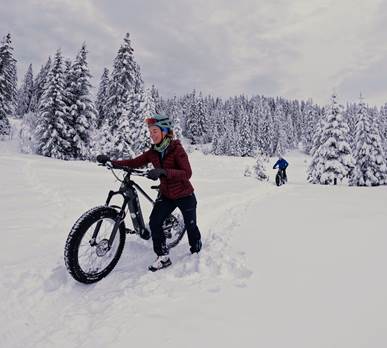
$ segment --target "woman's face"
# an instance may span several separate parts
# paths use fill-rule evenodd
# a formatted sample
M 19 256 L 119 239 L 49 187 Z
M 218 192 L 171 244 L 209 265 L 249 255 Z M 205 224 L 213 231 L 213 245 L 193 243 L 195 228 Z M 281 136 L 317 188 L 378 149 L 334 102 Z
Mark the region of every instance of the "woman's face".
M 162 141 L 163 137 L 163 133 L 159 127 L 155 126 L 149 126 L 149 133 L 153 143 L 155 144 L 159 144 Z

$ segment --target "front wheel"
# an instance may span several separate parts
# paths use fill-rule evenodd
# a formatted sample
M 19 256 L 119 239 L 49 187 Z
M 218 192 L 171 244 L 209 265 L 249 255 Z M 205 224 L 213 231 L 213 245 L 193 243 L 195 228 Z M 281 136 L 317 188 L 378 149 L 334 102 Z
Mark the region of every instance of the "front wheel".
M 126 236 L 124 224 L 120 224 L 110 249 L 108 243 L 117 218 L 118 212 L 113 208 L 105 206 L 99 206 L 88 211 L 81 216 L 76 222 L 72 228 L 67 239 L 65 247 L 64 258 L 67 269 L 73 278 L 78 281 L 87 284 L 96 282 L 100 280 L 111 272 L 117 263 L 123 251 Z M 93 238 L 97 230 L 98 232 L 95 238 Z

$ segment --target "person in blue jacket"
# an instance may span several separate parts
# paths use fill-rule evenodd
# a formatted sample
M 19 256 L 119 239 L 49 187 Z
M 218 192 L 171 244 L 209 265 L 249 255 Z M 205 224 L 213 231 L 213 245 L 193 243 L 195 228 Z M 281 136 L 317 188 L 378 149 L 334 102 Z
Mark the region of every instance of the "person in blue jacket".
M 289 165 L 287 161 L 281 156 L 280 155 L 278 161 L 274 164 L 273 169 L 279 168 L 277 169 L 282 172 L 283 177 L 287 183 L 287 178 L 286 169 L 288 166 Z

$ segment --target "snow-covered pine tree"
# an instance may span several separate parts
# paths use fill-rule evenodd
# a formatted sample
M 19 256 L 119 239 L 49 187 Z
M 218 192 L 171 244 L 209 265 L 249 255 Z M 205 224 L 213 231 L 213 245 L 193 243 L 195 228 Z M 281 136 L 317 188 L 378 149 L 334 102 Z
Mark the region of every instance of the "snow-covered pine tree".
M 385 155 L 387 156 L 387 102 L 381 108 L 379 113 L 381 122 L 381 132 L 380 130 L 382 143 L 383 146 Z M 387 159 L 387 157 L 386 156 L 386 161 Z
M 155 102 L 152 97 L 151 90 L 149 89 L 145 89 L 142 96 L 140 106 L 139 105 L 141 114 L 138 115 L 139 121 L 137 126 L 138 128 L 138 134 L 134 143 L 135 153 L 139 154 L 143 152 L 150 147 L 150 141 L 148 129 L 146 122 L 145 124 L 145 119 L 151 117 L 156 114 L 155 109 Z
M 156 114 L 158 114 L 162 112 L 161 107 L 161 100 L 159 93 L 157 89 L 154 85 L 152 85 L 151 90 L 151 94 L 153 101 L 154 99 L 155 105 L 155 110 Z
M 261 121 L 261 110 L 262 104 L 260 96 L 253 96 L 250 101 L 249 106 L 250 119 L 251 125 L 252 139 L 253 147 L 255 148 L 255 152 L 258 147 L 259 141 L 259 128 Z
M 277 130 L 281 133 L 281 137 L 278 136 L 278 139 L 284 139 L 279 142 L 277 142 L 276 151 L 285 151 L 289 149 L 293 149 L 298 139 L 297 133 L 293 124 L 296 118 L 301 118 L 301 110 L 294 110 L 295 106 L 290 102 L 282 98 L 277 97 L 275 101 L 275 108 L 274 119 L 279 121 L 280 126 Z
M 215 126 L 215 122 L 214 118 L 216 114 L 217 116 L 217 111 L 220 106 L 220 100 L 218 97 L 216 100 L 210 95 L 209 95 L 205 98 L 206 112 L 206 131 L 204 135 L 205 135 L 203 141 L 205 144 L 208 143 L 212 143 L 213 139 L 213 135 Z
M 148 88 L 146 88 L 144 94 L 144 98 L 142 106 L 142 111 L 145 119 L 151 117 L 156 114 L 156 107 L 155 102 L 152 96 L 151 90 Z
M 254 174 L 257 179 L 261 181 L 265 181 L 269 180 L 269 178 L 266 173 L 265 167 L 263 165 L 263 161 L 261 157 L 257 156 L 255 163 L 255 166 L 253 167 L 254 171 Z
M 180 116 L 182 113 L 181 108 L 176 97 L 176 95 L 170 102 L 170 106 L 168 114 L 172 122 L 174 135 L 177 139 L 181 139 L 182 137 L 182 129 L 181 125 Z
M 252 156 L 254 151 L 251 128 L 250 118 L 247 110 L 242 105 L 239 111 L 238 120 L 238 129 L 237 136 L 238 148 L 242 157 L 248 156 Z
M 274 132 L 275 146 L 274 155 L 279 156 L 284 155 L 287 148 L 287 136 L 285 120 L 285 116 L 282 104 L 280 100 L 276 101 L 274 116 Z
M 346 124 L 342 114 L 342 106 L 337 103 L 336 97 L 333 93 L 329 107 L 326 110 L 325 123 L 322 130 L 321 137 L 321 144 L 314 154 L 311 164 L 308 171 L 308 181 L 313 183 L 328 184 L 335 184 L 350 176 L 354 167 L 354 159 L 352 155 L 351 148 L 348 142 L 348 125 Z
M 33 79 L 32 64 L 30 64 L 28 69 L 23 80 L 22 86 L 21 86 L 19 90 L 17 104 L 15 112 L 16 115 L 21 118 L 30 110 L 30 105 L 33 92 Z
M 13 55 L 13 48 L 12 44 L 11 35 L 7 34 L 2 40 L 0 44 L 0 55 L 3 66 L 3 77 L 5 80 L 5 89 L 3 92 L 9 102 L 10 114 L 13 114 L 16 106 L 17 96 L 17 83 L 16 60 Z
M 189 119 L 191 118 L 191 114 L 194 113 L 194 108 L 196 104 L 196 92 L 194 89 L 191 93 L 184 95 L 181 99 L 181 103 L 183 112 L 182 119 L 182 124 L 183 136 L 189 139 L 190 139 L 190 135 L 188 127 Z
M 136 155 L 133 149 L 134 147 L 131 136 L 134 130 L 132 125 L 128 117 L 121 117 L 116 120 L 114 127 L 114 132 L 109 144 L 105 145 L 104 152 L 108 152 L 112 158 L 132 158 Z M 122 113 L 129 114 L 132 110 L 128 104 L 123 106 Z M 128 106 L 130 110 L 125 110 Z M 108 149 L 108 151 L 105 150 Z
M 144 121 L 145 120 L 145 116 L 143 108 L 144 104 L 145 96 L 145 90 L 144 83 L 141 76 L 139 64 L 135 63 L 135 70 L 134 87 L 133 92 L 129 99 L 131 106 L 129 110 L 131 110 L 128 114 L 129 121 L 134 131 L 132 134 L 131 143 L 133 144 L 132 149 L 136 155 L 142 153 L 150 147 L 150 143 L 147 126 Z
M 313 138 L 317 126 L 318 116 L 316 109 L 312 102 L 312 100 L 308 100 L 304 105 L 303 114 L 303 125 L 301 128 L 301 141 L 303 149 L 305 153 L 310 154 L 313 146 Z
M 261 150 L 258 150 L 258 152 L 256 156 L 256 160 L 254 166 L 251 167 L 247 167 L 244 174 L 246 176 L 250 176 L 254 177 L 260 181 L 268 181 L 269 178 L 267 174 L 263 163 L 264 163 L 265 159 L 264 158 L 265 156 Z
M 356 146 L 355 141 L 356 127 L 357 119 L 358 105 L 355 103 L 347 103 L 346 107 L 343 113 L 344 118 L 346 121 L 348 125 L 349 129 L 349 140 L 352 150 L 354 150 Z
M 236 125 L 232 132 L 228 133 L 228 135 L 226 139 L 225 137 L 226 143 L 226 147 L 227 149 L 226 154 L 229 156 L 241 157 L 242 155 L 241 150 L 239 144 L 239 127 L 240 126 Z
M 39 108 L 39 103 L 42 96 L 43 95 L 48 78 L 48 75 L 50 71 L 52 63 L 51 58 L 52 57 L 49 57 L 45 65 L 41 67 L 41 68 L 33 83 L 33 90 L 31 98 L 30 107 L 30 111 L 35 112 L 37 112 Z
M 221 155 L 222 153 L 219 148 L 220 138 L 220 136 L 218 132 L 217 128 L 214 128 L 213 135 L 212 145 L 211 149 L 211 153 L 217 155 Z
M 23 115 L 19 136 L 21 142 L 19 143 L 21 152 L 26 153 L 36 153 L 37 149 L 36 130 L 38 122 L 38 115 L 30 111 Z
M 39 102 L 39 118 L 36 131 L 37 147 L 37 153 L 49 157 L 60 159 L 70 159 L 72 155 L 71 150 L 71 133 L 66 120 L 66 105 L 64 101 L 64 83 L 63 60 L 60 49 L 55 56 L 48 78 L 44 93 Z
M 96 117 L 96 112 L 93 104 L 91 100 L 91 96 L 90 91 L 91 85 L 90 81 L 91 75 L 88 68 L 87 57 L 87 50 L 86 45 L 84 42 L 74 62 L 68 70 L 66 79 L 69 82 L 65 91 L 67 102 L 67 116 L 69 120 L 69 124 L 72 128 L 71 146 L 72 158 L 77 159 L 85 159 L 90 157 L 89 148 L 90 150 L 90 132 L 95 127 Z
M 242 150 L 240 146 L 240 142 L 239 140 L 241 131 L 240 128 L 240 115 L 242 111 L 243 107 L 243 103 L 241 98 L 236 97 L 232 99 L 231 108 L 232 106 L 231 112 L 233 112 L 228 114 L 229 119 L 227 122 L 228 126 L 226 134 L 227 138 L 226 139 L 226 147 L 227 149 L 226 154 L 231 156 L 235 156 L 237 157 L 242 156 Z
M 68 74 L 69 74 L 71 68 L 73 64 L 72 63 L 71 59 L 65 59 L 64 64 L 64 78 L 66 79 Z
M 5 93 L 1 92 L 5 90 L 5 81 L 3 77 L 2 70 L 1 71 L 2 67 L 1 56 L 0 59 L 0 140 L 2 140 L 9 136 L 11 129 L 10 123 L 8 119 L 9 109 L 9 100 L 7 100 Z
M 189 116 L 189 110 L 191 103 L 191 99 L 189 94 L 186 94 L 179 98 L 179 103 L 181 106 L 182 113 L 180 119 L 181 124 L 182 128 L 182 135 L 185 137 L 187 137 L 187 120 Z
M 70 70 L 72 66 L 72 61 L 69 59 L 64 59 L 63 69 L 64 89 L 64 100 L 68 109 L 70 109 L 71 105 L 73 104 L 73 100 L 74 98 L 71 92 L 70 91 L 75 82 L 72 75 L 70 74 Z M 73 128 L 72 121 L 71 123 L 71 119 L 69 116 L 68 122 L 71 129 Z
M 13 114 L 17 95 L 16 61 L 13 56 L 13 50 L 10 33 L 0 42 L 0 140 L 10 134 L 11 129 L 8 117 Z
M 232 156 L 238 154 L 238 149 L 235 149 L 235 139 L 236 141 L 235 135 L 234 112 L 234 108 L 233 106 L 234 100 L 228 100 L 225 104 L 224 113 L 222 117 L 222 123 L 219 134 L 220 135 L 219 148 L 222 155 Z
M 216 132 L 213 138 L 214 139 L 212 147 L 212 152 L 217 155 L 233 155 L 235 152 L 233 148 L 234 145 L 231 136 L 235 133 L 234 126 L 231 101 L 226 101 L 226 102 L 222 111 L 216 119 Z
M 273 118 L 268 101 L 265 98 L 262 103 L 261 113 L 259 125 L 258 147 L 266 154 L 270 156 L 274 154 L 273 137 L 274 139 L 274 122 Z
M 313 183 L 319 183 L 321 175 L 321 160 L 319 156 L 315 155 L 317 151 L 321 145 L 322 137 L 322 131 L 325 126 L 325 108 L 319 116 L 313 135 L 312 146 L 310 150 L 310 154 L 312 158 L 307 171 L 307 181 Z
M 102 76 L 100 82 L 96 100 L 97 120 L 97 128 L 100 128 L 102 125 L 106 116 L 106 101 L 108 97 L 109 75 L 109 70 L 105 67 Z
M 12 115 L 16 118 L 22 118 L 22 115 L 19 115 L 20 110 L 19 109 L 20 105 L 19 101 L 21 101 L 23 97 L 23 85 L 22 85 L 18 88 L 17 93 L 17 95 L 14 110 L 14 115 Z
M 387 169 L 385 157 L 378 129 L 375 125 L 375 121 L 372 116 L 365 103 L 363 98 L 360 98 L 360 102 L 358 106 L 355 142 L 355 154 L 356 164 L 350 181 L 351 185 L 362 186 L 374 186 L 387 184 Z
M 285 126 L 287 137 L 287 149 L 293 149 L 297 147 L 301 141 L 302 128 L 302 124 L 303 114 L 301 108 L 301 103 L 297 100 L 291 102 L 287 100 L 283 99 L 285 114 L 286 128 Z
M 212 153 L 216 155 L 223 155 L 225 154 L 225 150 L 223 146 L 223 140 L 222 136 L 224 136 L 226 132 L 224 117 L 225 115 L 225 111 L 221 108 L 217 108 L 214 115 L 213 114 L 214 122 L 214 128 L 212 138 Z
M 145 96 L 144 97 L 143 82 L 140 73 L 139 66 L 134 62 L 135 67 L 132 93 L 129 95 L 128 100 L 121 118 L 119 121 L 118 128 L 116 135 L 113 139 L 114 148 L 116 149 L 116 156 L 122 155 L 122 157 L 131 158 L 143 152 L 149 147 L 150 143 L 146 125 L 144 121 L 145 117 L 142 108 Z
M 138 68 L 134 60 L 129 34 L 127 33 L 115 59 L 111 77 L 109 81 L 108 96 L 106 103 L 106 117 L 101 132 L 103 152 L 116 157 L 122 157 L 133 156 L 134 152 L 134 145 L 138 131 L 137 127 L 139 123 L 138 119 L 135 120 L 136 124 L 134 126 L 132 115 L 137 115 L 134 105 L 138 103 L 138 97 L 135 93 L 135 88 L 138 88 L 139 83 L 138 78 L 139 75 Z
M 325 126 L 326 121 L 325 118 L 326 114 L 325 109 L 324 107 L 319 114 L 317 116 L 317 122 L 315 126 L 315 128 L 312 139 L 312 146 L 310 150 L 310 154 L 313 156 L 321 144 L 321 141 L 322 131 Z
M 186 127 L 187 127 L 187 136 L 191 141 L 192 144 L 198 144 L 202 143 L 203 138 L 206 131 L 206 111 L 202 94 L 200 93 L 197 99 L 193 94 L 192 104 L 190 106 L 190 111 L 188 115 Z
M 11 127 L 6 112 L 4 111 L 5 107 L 3 106 L 8 103 L 7 102 L 2 94 L 0 92 L 0 140 L 2 140 L 9 136 L 11 132 Z M 2 87 L 1 84 L 1 80 L 0 83 L 0 88 Z

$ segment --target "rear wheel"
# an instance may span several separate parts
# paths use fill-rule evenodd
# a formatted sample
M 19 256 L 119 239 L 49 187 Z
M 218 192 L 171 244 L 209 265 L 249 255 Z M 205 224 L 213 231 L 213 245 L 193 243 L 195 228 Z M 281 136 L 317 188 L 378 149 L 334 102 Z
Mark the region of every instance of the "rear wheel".
M 166 244 L 168 249 L 175 247 L 181 240 L 185 232 L 186 228 L 183 217 L 179 210 L 168 216 L 163 225 L 163 229 L 166 236 Z
M 280 174 L 278 172 L 275 178 L 276 184 L 277 186 L 281 186 L 282 184 L 282 179 Z
M 88 211 L 79 218 L 72 228 L 66 242 L 64 257 L 66 266 L 69 272 L 75 280 L 84 283 L 93 283 L 100 280 L 111 272 L 117 263 L 122 253 L 124 247 L 126 235 L 123 222 L 119 227 L 112 244 L 109 249 L 108 243 L 117 217 L 118 212 L 113 208 L 105 206 L 99 206 Z M 93 239 L 94 230 L 99 226 L 99 230 L 95 239 Z

